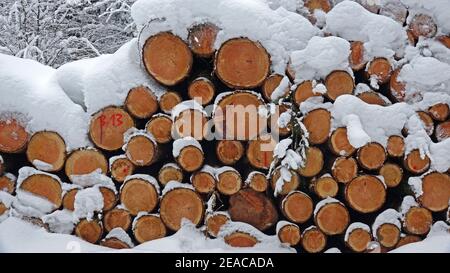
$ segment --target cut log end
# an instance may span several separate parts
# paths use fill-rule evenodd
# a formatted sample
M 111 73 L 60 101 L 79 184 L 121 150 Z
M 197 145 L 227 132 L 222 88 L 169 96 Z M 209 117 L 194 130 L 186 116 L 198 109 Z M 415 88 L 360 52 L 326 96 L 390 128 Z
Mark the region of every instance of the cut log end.
M 191 71 L 193 63 L 193 56 L 191 51 L 185 42 L 177 36 L 167 32 L 162 32 L 151 37 L 147 40 L 143 48 L 143 63 L 148 73 L 156 80 L 162 84 L 168 86 L 173 86 L 186 79 Z
M 355 42 L 351 42 L 349 61 L 351 67 L 354 71 L 358 71 L 364 68 L 367 62 L 364 59 L 364 45 L 362 42 L 358 41 L 353 41 Z
M 90 125 L 89 130 L 89 134 L 90 138 L 95 145 L 100 148 L 107 151 L 114 151 L 122 147 L 124 143 L 123 136 L 126 131 L 131 128 L 135 125 L 133 120 L 129 114 L 121 108 L 113 106 L 105 108 L 93 115 Z
M 424 176 L 422 180 L 422 190 L 423 194 L 419 198 L 420 203 L 426 208 L 433 212 L 437 212 L 442 211 L 448 208 L 449 204 L 450 196 L 450 175 L 436 172 L 432 172 Z
M 166 227 L 159 216 L 153 215 L 143 215 L 136 220 L 134 224 L 133 233 L 135 238 L 139 243 L 143 243 L 149 241 L 162 238 L 166 236 L 167 232 Z
M 376 211 L 382 207 L 385 202 L 386 198 L 386 190 L 382 181 L 377 178 L 377 177 L 369 175 L 361 175 L 354 179 L 346 185 L 345 194 L 345 198 L 349 205 L 355 210 L 361 213 L 368 213 Z
M 242 187 L 242 179 L 239 173 L 235 171 L 225 171 L 218 175 L 217 188 L 217 189 L 221 194 L 226 195 L 232 195 L 238 192 Z
M 386 159 L 386 152 L 383 146 L 378 143 L 373 142 L 365 145 L 359 149 L 357 155 L 357 159 L 361 166 L 366 169 L 369 170 L 377 170 L 382 167 Z
M 281 82 L 283 78 L 283 76 L 279 74 L 272 74 L 266 78 L 261 88 L 263 97 L 268 101 L 272 101 L 272 97 L 271 99 L 272 94 L 277 87 L 278 87 Z M 284 96 L 286 96 L 289 92 L 289 88 L 288 86 L 284 92 Z
M 348 139 L 347 130 L 345 127 L 340 127 L 335 130 L 331 135 L 329 143 L 330 150 L 336 155 L 339 156 L 350 156 L 354 153 L 356 149 L 351 145 Z
M 134 165 L 139 166 L 149 166 L 157 160 L 158 153 L 156 144 L 152 140 L 145 136 L 141 135 L 137 135 L 132 137 L 128 142 L 126 146 L 126 156 Z
M 0 120 L 0 152 L 7 153 L 18 153 L 22 152 L 26 148 L 28 141 L 29 136 L 25 129 L 19 122 L 14 119 L 10 120 Z
M 66 146 L 64 141 L 58 133 L 54 132 L 45 131 L 41 131 L 34 134 L 31 138 L 28 144 L 26 152 L 27 158 L 29 162 L 30 162 L 38 168 L 40 167 L 40 164 L 35 164 L 35 160 L 47 163 L 51 167 L 43 170 L 52 172 L 61 170 L 63 168 L 66 156 Z
M 216 187 L 216 182 L 214 176 L 207 172 L 204 172 L 200 171 L 195 173 L 194 173 L 192 177 L 191 182 L 193 186 L 196 191 L 202 194 L 208 194 L 214 192 L 214 191 Z
M 317 109 L 308 113 L 304 118 L 303 123 L 309 133 L 309 140 L 311 144 L 320 144 L 324 143 L 328 140 L 328 136 L 330 132 L 331 124 L 331 116 L 330 112 L 324 109 Z
M 406 85 L 398 80 L 398 76 L 401 70 L 401 68 L 395 69 L 392 73 L 390 80 L 390 93 L 394 100 L 398 102 L 402 102 L 405 100 L 406 92 Z
M 439 121 L 445 121 L 449 117 L 450 111 L 449 105 L 445 103 L 437 103 L 429 108 L 428 111 L 428 112 L 434 120 Z
M 198 148 L 193 146 L 188 146 L 184 148 L 183 148 L 180 153 L 176 160 L 181 168 L 186 171 L 189 172 L 193 172 L 199 169 L 203 165 L 204 159 L 204 155 L 202 151 Z
M 438 37 L 437 36 L 437 40 L 443 44 L 445 46 L 450 49 L 450 36 L 448 35 L 442 35 Z
M 430 160 L 428 156 L 424 154 L 424 157 L 422 157 L 419 150 L 415 149 L 409 153 L 404 161 L 404 166 L 406 169 L 414 174 L 419 174 L 423 173 L 429 169 L 430 165 Z
M 433 134 L 434 128 L 434 122 L 431 116 L 427 113 L 423 111 L 422 111 L 417 112 L 417 113 L 420 119 L 427 134 L 430 136 Z
M 310 81 L 303 81 L 303 82 L 299 84 L 296 88 L 294 92 L 294 100 L 298 106 L 299 105 L 302 104 L 301 103 L 314 96 L 321 96 L 321 94 L 319 93 L 315 93 L 313 90 L 312 82 Z
M 376 232 L 377 236 L 377 239 L 381 246 L 387 248 L 391 248 L 395 246 L 398 242 L 400 238 L 401 232 L 400 230 L 396 225 L 388 223 L 386 223 L 379 226 Z
M 437 125 L 435 131 L 435 135 L 438 141 L 442 141 L 448 138 L 450 138 L 450 121 L 445 121 L 447 122 L 443 122 Z
M 327 76 L 325 80 L 325 85 L 327 89 L 326 95 L 329 99 L 334 101 L 338 97 L 345 94 L 352 94 L 354 89 L 354 80 L 352 76 L 348 72 L 344 71 L 334 71 Z
M 258 42 L 254 42 L 246 38 L 234 38 L 236 39 L 231 39 L 222 44 L 217 54 L 216 53 L 215 64 L 216 74 L 221 81 L 231 88 L 240 89 L 238 88 L 250 89 L 258 87 L 264 82 L 270 70 L 270 57 L 266 50 Z
M 315 222 L 318 227 L 327 235 L 335 235 L 344 233 L 348 225 L 350 220 L 350 216 L 348 211 L 345 206 L 339 203 L 328 203 L 320 208 L 315 216 Z
M 409 29 L 416 40 L 421 36 L 428 38 L 431 38 L 435 36 L 437 32 L 437 26 L 434 20 L 431 16 L 425 14 L 417 13 L 411 20 L 409 24 Z
M 203 77 L 198 77 L 200 78 L 195 79 L 189 84 L 188 89 L 188 95 L 190 99 L 196 100 L 199 104 L 203 105 L 207 105 L 213 100 L 216 90 L 215 92 L 215 87 L 213 83 L 208 79 Z
M 291 134 L 292 126 L 291 124 L 283 125 L 285 127 L 280 127 L 278 123 L 279 117 L 280 119 L 281 114 L 289 110 L 290 109 L 290 105 L 282 103 L 281 103 L 277 105 L 275 105 L 275 110 L 273 114 L 271 114 L 271 118 L 268 119 L 268 123 L 270 127 L 272 136 L 273 135 L 283 136 L 287 136 Z
M 208 233 L 211 237 L 217 237 L 222 226 L 224 225 L 230 220 L 228 216 L 224 214 L 220 213 L 215 213 L 213 214 L 208 216 L 205 225 L 206 225 L 206 229 Z
M 217 142 L 216 149 L 216 155 L 220 162 L 221 161 L 223 164 L 228 165 L 233 165 L 242 158 L 243 155 L 245 150 L 243 145 L 240 141 L 226 140 L 220 140 Z
M 379 93 L 372 91 L 367 91 L 357 95 L 357 97 L 363 101 L 368 104 L 384 106 L 386 106 L 387 103 L 386 102 L 381 96 Z
M 283 179 L 283 185 L 280 192 L 276 193 L 279 195 L 286 195 L 295 190 L 299 187 L 300 183 L 300 178 L 296 172 L 290 169 L 291 177 L 290 181 L 286 181 L 282 176 L 281 178 L 280 169 L 281 168 L 277 168 L 274 172 L 271 178 L 271 184 L 272 190 L 275 190 L 279 179 Z
M 361 253 L 366 251 L 369 244 L 372 240 L 372 237 L 370 233 L 366 230 L 362 228 L 357 228 L 352 230 L 349 234 L 347 239 L 346 244 L 353 252 Z
M 205 136 L 206 132 L 207 124 L 208 121 L 204 113 L 200 111 L 191 109 L 187 109 L 182 112 L 175 119 L 173 124 L 173 128 L 174 138 L 176 137 L 180 138 L 189 136 L 194 138 L 198 140 L 202 140 Z
M 60 207 L 62 203 L 62 190 L 60 182 L 51 176 L 44 174 L 35 174 L 26 178 L 20 185 L 20 189 L 33 194 L 37 196 L 41 197 L 47 200 L 53 204 L 55 209 Z
M 120 200 L 123 205 L 128 209 L 131 215 L 135 216 L 141 211 L 149 212 L 153 211 L 158 203 L 158 199 L 159 197 L 154 185 L 144 180 L 140 179 L 133 179 L 126 181 L 121 189 L 120 196 Z
M 424 235 L 428 233 L 430 229 L 433 222 L 433 218 L 431 213 L 428 209 L 419 207 L 411 207 L 405 215 L 404 221 L 403 221 L 405 229 L 408 233 L 415 235 Z
M 329 197 L 335 197 L 337 194 L 339 189 L 338 184 L 332 177 L 330 177 L 325 176 L 318 179 L 314 180 L 310 183 L 310 186 L 312 190 L 319 198 L 323 199 Z
M 298 173 L 302 176 L 307 177 L 312 177 L 316 175 L 322 170 L 324 163 L 324 156 L 322 152 L 319 148 L 315 147 L 309 147 L 306 152 L 306 158 L 304 167 L 302 167 L 298 169 Z
M 251 166 L 258 169 L 261 169 L 268 170 L 273 159 L 273 153 L 276 143 L 273 137 L 269 134 L 264 134 L 257 138 L 249 141 L 246 153 L 247 158 Z
M 191 221 L 194 225 L 198 225 L 201 221 L 203 217 L 204 211 L 204 205 L 202 200 L 198 194 L 194 191 L 189 189 L 183 188 L 177 188 L 170 191 L 163 196 L 161 200 L 160 207 L 160 212 L 161 218 L 166 227 L 171 230 L 176 231 L 180 229 L 181 225 L 181 220 L 185 218 Z
M 233 247 L 251 247 L 255 246 L 258 242 L 258 240 L 250 234 L 242 232 L 233 232 L 232 234 L 228 235 L 224 238 L 225 243 Z
M 168 116 L 160 115 L 151 118 L 146 125 L 146 131 L 150 133 L 154 138 L 157 143 L 158 143 L 164 144 L 169 142 L 173 139 L 172 138 L 171 132 L 173 123 L 172 122 L 171 118 Z
M 313 210 L 313 203 L 311 198 L 306 194 L 302 192 L 295 191 L 286 196 L 282 202 L 281 209 L 285 217 L 290 221 L 296 223 L 303 223 L 307 221 L 312 216 Z
M 103 207 L 103 212 L 105 212 L 110 210 L 113 208 L 114 208 L 118 201 L 115 191 L 107 187 L 101 186 L 100 185 L 99 189 L 103 197 L 104 206 Z
M 314 11 L 317 9 L 321 10 L 326 13 L 330 11 L 332 7 L 332 2 L 331 4 L 330 0 L 306 0 L 304 4 L 306 8 L 310 11 L 311 14 L 314 14 Z
M 90 243 L 94 244 L 98 242 L 101 238 L 103 233 L 103 229 L 101 224 L 102 223 L 96 220 L 91 220 L 83 219 L 76 225 L 75 230 L 75 234 L 82 239 Z
M 389 156 L 394 157 L 402 157 L 404 156 L 405 148 L 405 144 L 404 140 L 402 136 L 393 135 L 388 138 L 387 147 L 386 149 Z
M 205 23 L 203 24 L 196 25 L 189 29 L 188 42 L 189 46 L 194 54 L 198 56 L 203 58 L 207 58 L 212 57 L 215 51 L 214 45 L 215 43 L 217 34 L 220 29 L 213 24 L 209 23 Z
M 293 247 L 299 244 L 301 240 L 301 234 L 300 229 L 297 225 L 290 224 L 283 226 L 278 232 L 278 237 L 281 243 L 286 243 L 290 246 Z
M 318 253 L 324 250 L 326 246 L 327 242 L 327 238 L 325 234 L 317 228 L 313 227 L 308 229 L 303 232 L 302 237 L 302 245 L 304 250 L 309 253 Z
M 248 186 L 249 187 L 254 190 L 258 192 L 266 192 L 267 189 L 269 185 L 269 182 L 266 176 L 262 173 L 254 173 L 246 182 Z
M 103 239 L 100 243 L 100 245 L 106 247 L 114 249 L 128 249 L 132 247 L 128 245 L 128 244 L 118 239 L 119 238 L 112 238 Z
M 383 84 L 389 81 L 391 77 L 392 71 L 392 67 L 389 61 L 385 58 L 375 58 L 370 62 L 368 66 L 367 73 L 369 78 L 373 78 L 374 77 L 377 81 L 378 83 Z
M 396 248 L 398 248 L 408 244 L 414 243 L 422 241 L 422 238 L 418 236 L 412 235 L 406 235 L 402 237 L 401 237 L 399 241 L 395 247 Z
M 15 190 L 16 181 L 13 180 L 12 177 L 11 177 L 7 175 L 4 175 L 0 176 L 0 191 L 5 191 L 10 194 L 13 194 Z
M 134 173 L 135 167 L 131 161 L 127 158 L 120 158 L 118 159 L 117 159 L 111 164 L 110 169 L 111 175 L 114 180 L 120 183 L 121 183 L 125 180 L 127 176 L 131 175 Z
M 97 150 L 93 149 L 80 149 L 82 150 L 77 150 L 71 153 L 66 161 L 65 172 L 68 178 L 73 182 L 72 175 L 82 175 L 89 174 L 99 169 L 105 175 L 108 169 L 108 165 L 107 161 L 105 157 L 102 153 Z
M 172 91 L 168 91 L 161 95 L 161 96 L 159 100 L 159 106 L 162 111 L 167 114 L 170 114 L 173 108 L 177 105 L 182 102 L 182 97 L 176 92 Z
M 342 183 L 347 183 L 349 182 L 357 176 L 358 169 L 358 165 L 355 159 L 351 157 L 350 158 L 342 157 L 338 157 L 334 162 L 332 168 L 332 174 L 336 181 Z
M 68 210 L 70 211 L 74 211 L 74 209 L 75 197 L 79 190 L 80 189 L 75 188 L 68 191 L 64 194 L 62 201 L 63 208 Z
M 158 99 L 149 88 L 143 86 L 139 86 L 134 88 L 130 90 L 124 104 L 127 110 L 130 114 L 136 118 L 141 119 L 148 118 L 154 114 L 158 109 Z
M 401 167 L 396 164 L 392 163 L 388 163 L 384 165 L 383 165 L 379 172 L 379 173 L 384 179 L 384 181 L 387 187 L 392 188 L 398 186 L 402 180 L 403 176 L 403 170 Z
M 175 166 L 171 165 L 164 165 L 160 170 L 158 174 L 158 181 L 163 185 L 165 185 L 171 181 L 173 181 L 182 182 L 183 178 L 183 173 L 181 169 Z
M 109 232 L 113 229 L 116 228 L 121 228 L 126 231 L 130 230 L 132 218 L 130 214 L 127 210 L 119 208 L 115 208 L 105 213 L 105 215 L 103 219 L 103 225 L 106 231 Z

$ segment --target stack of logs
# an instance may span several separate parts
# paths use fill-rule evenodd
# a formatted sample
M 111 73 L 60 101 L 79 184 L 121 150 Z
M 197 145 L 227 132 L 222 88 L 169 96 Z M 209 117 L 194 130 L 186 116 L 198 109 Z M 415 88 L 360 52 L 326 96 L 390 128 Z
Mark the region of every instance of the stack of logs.
M 430 167 L 430 158 L 421 156 L 417 149 L 405 155 L 404 135 L 391 135 L 386 148 L 375 141 L 357 149 L 350 145 L 345 127 L 331 131 L 331 113 L 325 109 L 315 109 L 302 118 L 309 135 L 310 146 L 307 150 L 305 166 L 291 172 L 291 180 L 285 182 L 280 192 L 274 198 L 274 190 L 282 172 L 279 168 L 267 176 L 272 161 L 276 138 L 259 128 L 254 132 L 248 129 L 254 121 L 249 118 L 239 123 L 216 113 L 211 121 L 217 130 L 235 136 L 234 140 L 207 140 L 204 135 L 210 119 L 200 108 L 216 101 L 216 108 L 230 105 L 263 106 L 271 102 L 271 94 L 283 79 L 283 75 L 270 74 L 270 56 L 260 43 L 244 38 L 227 40 L 216 52 L 213 47 L 218 29 L 215 25 L 206 23 L 190 28 L 187 42 L 169 32 L 158 33 L 147 40 L 142 53 L 145 69 L 156 81 L 167 87 L 167 92 L 158 98 L 147 86 L 137 86 L 130 90 L 122 106 L 109 106 L 94 114 L 89 125 L 89 136 L 95 148 L 81 149 L 66 153 L 65 141 L 56 132 L 42 131 L 30 135 L 16 120 L 0 121 L 0 147 L 4 160 L 0 165 L 0 187 L 13 195 L 15 188 L 14 177 L 3 174 L 5 170 L 16 174 L 20 167 L 33 165 L 42 169 L 40 162 L 48 163 L 44 171 L 58 175 L 63 181 L 73 181 L 74 177 L 98 171 L 113 178 L 118 193 L 107 187 L 100 187 L 105 207 L 92 219 L 80 219 L 72 233 L 90 242 L 116 248 L 131 247 L 117 238 L 103 236 L 115 228 L 121 227 L 139 244 L 169 235 L 181 228 L 181 218 L 187 218 L 198 226 L 205 225 L 206 237 L 220 236 L 220 228 L 229 221 L 245 222 L 270 235 L 278 234 L 279 240 L 302 251 L 321 252 L 330 247 L 337 247 L 344 251 L 365 252 L 370 241 L 378 241 L 384 251 L 424 239 L 434 221 L 445 220 L 450 196 L 450 177 L 448 173 L 430 172 L 423 177 L 423 193 L 404 215 L 400 226 L 387 222 L 372 226 L 380 213 L 390 208 L 399 210 L 404 196 L 412 194 L 407 183 L 409 177 L 424 174 Z M 366 71 L 361 71 L 364 67 L 362 42 L 352 41 L 351 63 L 355 78 L 344 71 L 334 71 L 322 80 L 327 89 L 324 100 L 332 102 L 340 95 L 353 94 L 356 83 L 366 83 L 375 75 L 381 90 L 364 92 L 356 95 L 368 104 L 387 105 L 384 95 L 394 103 L 402 99 L 404 86 L 395 80 L 399 71 L 393 71 L 387 59 L 379 58 L 371 60 Z M 24 179 L 19 188 L 45 198 L 57 208 L 73 211 L 77 193 L 82 188 L 76 187 L 64 192 L 56 179 L 50 175 L 36 174 Z M 441 103 L 418 113 L 433 140 L 440 141 L 450 136 L 449 105 Z M 225 242 L 234 247 L 254 246 L 259 241 L 251 234 L 238 230 L 223 237 Z M 298 105 L 310 97 L 323 95 L 314 92 L 310 80 L 285 93 Z M 415 39 L 431 29 L 414 25 L 429 21 L 419 19 L 411 21 L 411 33 Z M 282 138 L 291 136 L 290 127 L 274 130 L 277 124 L 267 125 Z M 186 121 L 201 120 L 201 125 L 185 129 Z M 217 197 L 216 207 L 206 209 L 207 202 L 213 196 Z M 277 105 L 275 116 L 287 110 L 290 105 Z M 6 211 L 5 205 L 0 203 L 0 215 Z M 287 73 L 293 81 L 293 71 L 287 67 Z M 128 130 L 134 127 L 141 129 L 130 134 Z M 120 150 L 125 143 L 124 153 Z M 175 135 L 182 137 L 174 140 Z

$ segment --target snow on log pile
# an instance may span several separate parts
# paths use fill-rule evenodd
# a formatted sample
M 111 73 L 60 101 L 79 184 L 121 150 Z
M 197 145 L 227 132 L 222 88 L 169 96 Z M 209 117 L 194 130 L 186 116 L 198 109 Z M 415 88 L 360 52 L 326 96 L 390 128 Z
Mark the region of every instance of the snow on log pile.
M 139 0 L 132 6 L 132 15 L 140 34 L 121 47 L 116 53 L 66 64 L 56 70 L 31 61 L 0 55 L 0 251 L 65 251 L 102 252 L 107 251 L 174 252 L 372 252 L 449 251 L 450 143 L 450 26 L 448 1 L 390 0 L 371 1 L 309 0 L 215 0 L 213 6 L 210 0 Z

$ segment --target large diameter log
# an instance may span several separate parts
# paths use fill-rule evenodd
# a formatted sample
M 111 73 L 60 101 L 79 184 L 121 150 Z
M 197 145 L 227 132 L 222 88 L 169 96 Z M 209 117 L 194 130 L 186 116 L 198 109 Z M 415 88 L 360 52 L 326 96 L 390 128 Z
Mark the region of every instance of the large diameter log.
M 375 79 L 378 84 L 383 84 L 389 81 L 392 73 L 392 67 L 389 61 L 385 58 L 375 58 L 368 64 L 367 73 L 367 77 L 370 79 Z
M 120 191 L 120 200 L 123 205 L 128 209 L 131 215 L 136 216 L 140 211 L 150 212 L 154 210 L 158 203 L 159 196 L 157 190 L 153 184 L 143 179 L 137 178 L 125 181 Z
M 278 214 L 273 202 L 262 193 L 257 192 L 251 189 L 243 189 L 230 197 L 230 205 L 228 211 L 232 220 L 235 221 L 248 223 L 262 231 L 266 230 L 278 222 Z
M 284 180 L 284 179 L 281 175 L 281 169 L 279 166 L 273 173 L 272 177 L 271 178 L 271 187 L 274 192 L 277 188 L 277 184 L 281 182 L 283 183 L 282 188 L 281 186 L 281 191 L 276 194 L 279 195 L 283 195 L 281 196 L 288 194 L 292 191 L 296 190 L 299 187 L 300 183 L 300 178 L 296 171 L 290 170 L 289 171 L 291 175 L 290 180 L 288 181 Z M 283 180 L 284 181 L 279 181 L 279 180 Z
M 345 192 L 345 198 L 350 207 L 357 211 L 361 213 L 368 213 L 376 211 L 382 207 L 385 202 L 386 198 L 386 190 L 384 185 L 382 181 L 375 176 L 367 175 L 361 175 L 354 179 L 346 185 Z
M 75 228 L 75 235 L 86 241 L 93 244 L 97 243 L 101 238 L 103 233 L 103 229 L 102 224 L 100 221 L 96 220 L 92 220 L 82 219 L 77 224 Z
M 229 216 L 225 213 L 216 212 L 211 214 L 206 217 L 206 224 L 205 222 L 206 229 L 208 233 L 211 237 L 217 237 L 222 226 L 226 224 L 230 220 Z
M 89 130 L 89 134 L 90 138 L 95 145 L 103 150 L 112 151 L 116 150 L 122 147 L 124 143 L 123 136 L 126 131 L 131 128 L 135 125 L 133 120 L 129 114 L 121 108 L 113 106 L 110 106 L 105 108 L 94 114 L 91 120 Z
M 331 169 L 333 177 L 335 178 L 337 182 L 344 183 L 344 184 L 349 182 L 357 176 L 358 169 L 358 165 L 355 159 L 351 157 L 347 158 L 345 157 L 338 157 L 334 162 Z
M 217 186 L 216 184 L 217 189 L 221 194 L 226 195 L 232 195 L 238 192 L 242 187 L 243 182 L 242 179 L 241 175 L 235 169 L 229 168 L 230 169 L 227 168 L 221 172 L 219 168 L 219 173 L 216 175 L 217 179 Z
M 110 169 L 111 177 L 117 182 L 121 183 L 125 181 L 126 177 L 133 174 L 135 169 L 135 167 L 133 163 L 125 156 L 124 156 L 114 160 L 114 161 L 110 163 Z
M 360 148 L 359 149 L 357 155 L 357 159 L 360 165 L 364 168 L 368 170 L 376 170 L 382 167 L 386 159 L 386 152 L 384 148 L 381 144 L 373 142 L 367 144 Z
M 261 169 L 268 170 L 273 159 L 273 152 L 276 146 L 276 142 L 274 138 L 269 134 L 264 134 L 250 141 L 249 141 L 246 153 L 247 158 L 251 166 L 258 169 Z
M 304 223 L 310 219 L 312 215 L 313 211 L 313 202 L 311 198 L 306 194 L 302 192 L 298 191 L 293 191 L 287 195 L 283 200 L 281 206 L 281 210 L 284 216 L 290 221 L 296 223 Z
M 403 170 L 401 167 L 394 163 L 385 163 L 381 168 L 379 172 L 379 173 L 384 179 L 384 181 L 387 187 L 392 188 L 398 186 L 402 180 L 403 176 Z
M 217 34 L 220 29 L 212 23 L 204 23 L 202 24 L 196 25 L 189 29 L 188 39 L 188 43 L 190 48 L 194 54 L 198 56 L 203 58 L 207 58 L 212 57 L 215 52 L 214 44 L 216 40 Z
M 259 111 L 260 107 L 265 107 L 264 101 L 255 93 L 247 91 L 235 91 L 225 95 L 216 100 L 216 105 L 213 118 L 215 129 L 222 139 L 233 140 L 248 140 L 253 139 L 266 129 L 267 125 L 267 118 L 260 115 Z
M 60 182 L 52 176 L 44 174 L 35 174 L 26 178 L 20 185 L 20 189 L 27 192 L 43 198 L 52 203 L 55 209 L 60 207 L 62 203 L 62 190 Z
M 342 204 L 338 202 L 334 202 L 332 203 L 328 203 L 320 207 L 315 214 L 314 220 L 316 225 L 327 235 L 335 235 L 344 233 L 350 221 L 350 216 L 348 211 L 346 207 Z
M 164 186 L 171 181 L 173 181 L 182 182 L 183 178 L 183 173 L 180 167 L 173 163 L 169 163 L 162 166 L 158 173 L 158 182 L 162 184 Z
M 264 82 L 270 70 L 270 56 L 261 44 L 250 40 L 246 38 L 234 38 L 236 39 L 231 39 L 222 44 L 215 57 L 215 72 L 218 78 L 228 86 L 235 89 L 250 89 L 258 87 Z
M 173 108 L 184 100 L 182 98 L 177 92 L 171 91 L 166 91 L 159 99 L 159 106 L 162 111 L 167 114 L 170 114 Z
M 76 150 L 70 154 L 66 161 L 65 170 L 67 177 L 73 182 L 73 176 L 89 174 L 99 169 L 100 169 L 103 174 L 106 174 L 108 169 L 108 164 L 106 159 L 102 153 L 97 150 L 93 149 L 79 149 L 81 150 Z
M 139 243 L 143 243 L 149 241 L 162 238 L 166 236 L 167 230 L 164 224 L 159 216 L 155 215 L 143 215 L 136 219 L 133 225 L 133 233 L 135 238 Z
M 299 107 L 301 103 L 314 96 L 321 96 L 321 93 L 317 93 L 313 91 L 312 81 L 304 81 L 297 85 L 297 86 L 293 92 L 294 92 L 294 100 Z
M 173 139 L 172 138 L 171 132 L 173 123 L 170 117 L 166 115 L 162 114 L 158 114 L 160 115 L 155 115 L 147 122 L 146 127 L 146 131 L 150 133 L 154 138 L 157 143 L 164 144 L 169 142 Z
M 409 23 L 409 29 L 414 37 L 415 39 L 419 39 L 420 35 L 426 38 L 430 38 L 435 36 L 437 32 L 437 26 L 434 20 L 431 16 L 425 14 L 419 13 L 413 17 Z
M 44 171 L 48 171 L 52 172 L 61 170 L 64 166 L 66 154 L 66 146 L 64 141 L 59 134 L 55 132 L 45 131 L 41 131 L 36 133 L 31 137 L 27 147 L 26 153 L 28 161 L 34 165 L 37 168 Z
M 231 234 L 224 237 L 224 239 L 225 243 L 233 247 L 252 247 L 256 245 L 259 241 L 253 236 L 247 233 L 238 231 L 236 231 Z
M 26 148 L 28 141 L 29 136 L 24 127 L 24 126 L 14 119 L 8 119 L 6 120 L 0 119 L 0 152 L 5 153 L 18 153 L 22 152 Z
M 336 180 L 329 176 L 322 176 L 321 178 L 315 179 L 312 180 L 309 185 L 310 190 L 316 194 L 319 198 L 324 199 L 328 197 L 334 197 L 337 195 L 339 188 L 338 184 Z
M 280 241 L 280 242 L 285 243 L 292 247 L 293 247 L 299 244 L 301 239 L 301 233 L 300 229 L 297 225 L 293 224 L 287 224 L 283 226 L 277 231 L 277 235 Z
M 188 77 L 191 71 L 193 64 L 193 56 L 191 51 L 187 45 L 183 40 L 169 32 L 162 32 L 148 38 L 143 48 L 143 63 L 148 73 L 157 81 L 164 85 L 173 86 L 179 83 Z
M 436 121 L 442 121 L 440 122 L 447 120 L 450 114 L 450 109 L 448 104 L 446 103 L 439 103 L 432 105 L 428 110 L 428 112 L 432 118 Z
M 109 232 L 113 229 L 116 228 L 121 228 L 126 231 L 130 230 L 132 220 L 131 215 L 126 209 L 123 209 L 117 207 L 105 213 L 103 220 L 103 225 L 106 231 Z
M 431 227 L 433 222 L 433 218 L 431 213 L 428 209 L 420 207 L 413 207 L 408 210 L 404 216 L 403 224 L 405 231 L 411 234 L 416 235 L 424 235 L 428 233 Z
M 438 141 L 442 141 L 448 138 L 450 138 L 450 121 L 446 121 L 441 123 L 436 126 L 435 133 L 436 138 Z
M 215 87 L 212 81 L 205 77 L 198 77 L 191 82 L 188 87 L 188 95 L 190 99 L 196 100 L 199 104 L 204 105 L 208 105 L 212 101 L 214 97 L 216 92 Z
M 423 173 L 429 169 L 430 165 L 430 158 L 426 155 L 422 156 L 419 150 L 415 149 L 416 150 L 413 150 L 408 154 L 404 160 L 403 164 L 405 168 L 409 171 L 414 174 L 419 174 Z
M 310 146 L 307 150 L 306 153 L 305 165 L 297 170 L 300 175 L 306 177 L 312 177 L 316 175 L 322 170 L 324 163 L 324 157 L 322 152 L 319 148 Z
M 389 156 L 392 157 L 402 157 L 404 156 L 405 148 L 405 144 L 404 140 L 402 136 L 394 135 L 393 135 L 388 138 L 388 140 L 386 150 Z
M 450 177 L 448 174 L 433 172 L 426 175 L 422 178 L 422 195 L 418 199 L 422 206 L 428 209 L 433 212 L 442 211 L 448 208 L 449 204 L 450 196 Z
M 12 195 L 15 190 L 16 181 L 16 177 L 10 174 L 6 173 L 4 175 L 0 176 L 0 191 L 4 191 Z
M 304 117 L 303 122 L 309 134 L 309 140 L 311 144 L 321 144 L 327 142 L 330 131 L 331 125 L 331 116 L 330 112 L 324 109 L 317 109 L 310 112 Z
M 168 192 L 161 198 L 160 207 L 160 212 L 161 218 L 167 228 L 176 231 L 180 229 L 181 225 L 181 220 L 185 218 L 191 221 L 194 225 L 198 225 L 201 221 L 203 217 L 205 208 L 202 200 L 200 196 L 194 191 L 190 189 L 184 188 L 177 188 Z
M 285 76 L 283 76 L 279 74 L 272 74 L 266 78 L 261 88 L 262 94 L 265 100 L 269 102 L 272 101 L 272 97 L 271 99 L 272 94 L 275 90 L 280 84 L 284 77 Z M 287 96 L 289 92 L 289 87 L 287 87 L 284 91 L 284 95 L 283 97 Z
M 345 71 L 333 71 L 326 77 L 325 81 L 325 85 L 327 89 L 326 94 L 325 94 L 330 100 L 334 101 L 338 97 L 345 94 L 352 94 L 355 86 L 353 77 L 349 73 Z
M 349 61 L 351 67 L 353 71 L 358 71 L 364 68 L 367 62 L 364 58 L 364 51 L 365 51 L 363 42 L 357 41 L 353 41 L 355 42 L 351 42 Z
M 217 159 L 221 162 L 226 165 L 233 165 L 238 161 L 241 159 L 244 154 L 245 150 L 243 145 L 240 141 L 228 140 L 218 140 L 216 146 L 216 153 Z
M 302 235 L 302 239 L 301 243 L 304 250 L 309 253 L 316 253 L 320 252 L 324 250 L 327 244 L 327 237 L 321 230 L 316 227 L 312 226 L 304 231 Z
M 155 162 L 158 159 L 159 155 L 158 147 L 156 141 L 144 135 L 134 135 L 127 141 L 126 146 L 125 153 L 127 157 L 134 165 L 139 166 L 148 166 Z
M 340 127 L 333 131 L 330 137 L 329 141 L 329 145 L 330 149 L 335 155 L 340 156 L 351 156 L 356 150 L 350 143 L 348 139 L 347 131 L 347 127 Z
M 125 107 L 130 114 L 134 117 L 139 119 L 143 119 L 148 118 L 158 111 L 158 100 L 157 98 L 150 89 L 144 86 L 140 86 L 134 88 L 130 90 L 124 103 Z

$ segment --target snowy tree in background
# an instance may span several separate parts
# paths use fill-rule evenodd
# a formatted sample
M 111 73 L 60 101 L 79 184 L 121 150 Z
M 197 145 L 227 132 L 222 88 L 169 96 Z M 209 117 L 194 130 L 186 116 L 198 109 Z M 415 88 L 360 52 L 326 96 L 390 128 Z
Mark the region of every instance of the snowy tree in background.
M 130 15 L 131 4 L 136 0 L 4 0 L 0 0 L 0 53 L 12 55 L 23 58 L 33 59 L 50 66 L 58 67 L 67 62 L 113 52 L 135 35 L 135 28 Z

